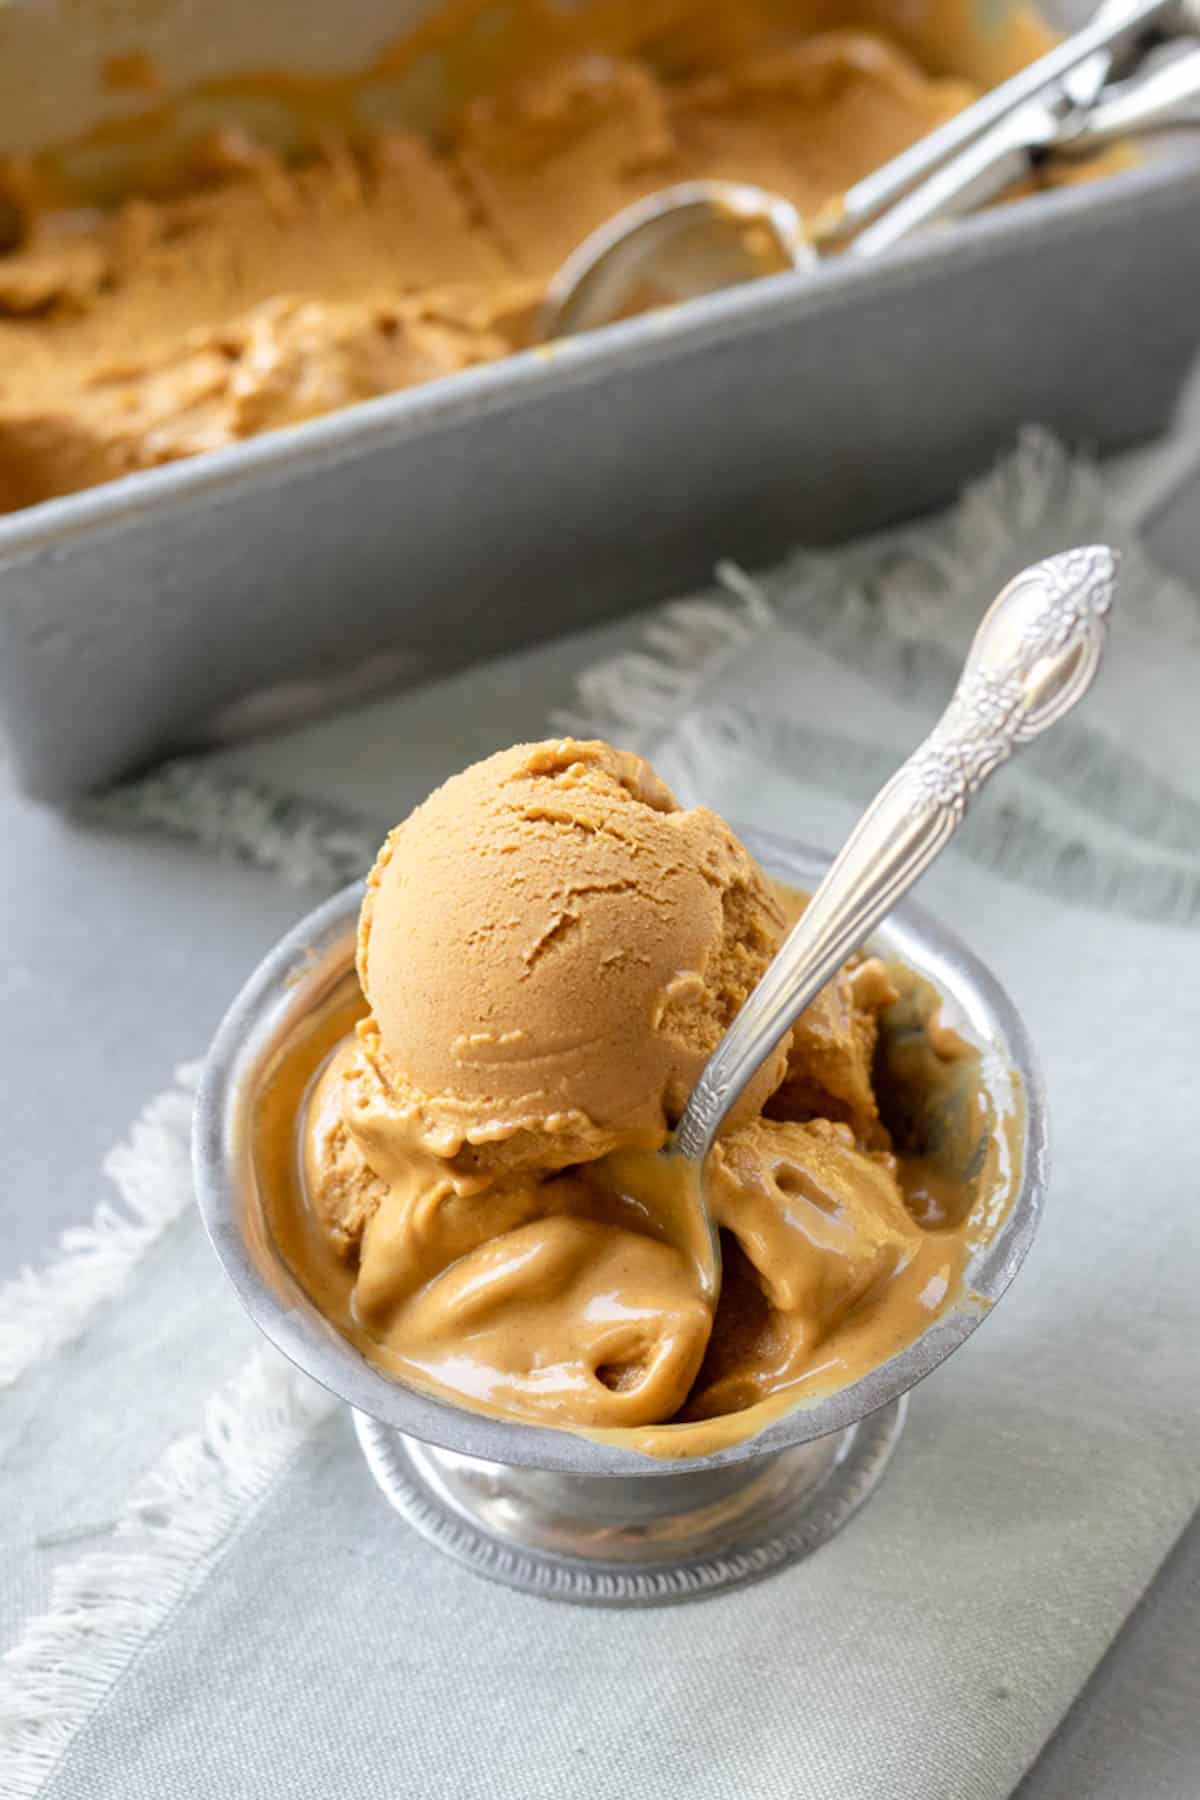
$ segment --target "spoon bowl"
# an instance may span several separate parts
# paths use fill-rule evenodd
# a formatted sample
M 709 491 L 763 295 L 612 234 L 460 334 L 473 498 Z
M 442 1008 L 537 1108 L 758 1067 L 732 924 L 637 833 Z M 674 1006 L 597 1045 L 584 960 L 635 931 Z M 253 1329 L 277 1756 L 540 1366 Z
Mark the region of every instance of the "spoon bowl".
M 783 198 L 751 185 L 722 181 L 680 183 L 632 204 L 589 235 L 550 281 L 534 324 L 539 342 L 572 335 L 645 311 L 671 305 L 772 274 L 817 267 L 818 259 L 798 210 Z

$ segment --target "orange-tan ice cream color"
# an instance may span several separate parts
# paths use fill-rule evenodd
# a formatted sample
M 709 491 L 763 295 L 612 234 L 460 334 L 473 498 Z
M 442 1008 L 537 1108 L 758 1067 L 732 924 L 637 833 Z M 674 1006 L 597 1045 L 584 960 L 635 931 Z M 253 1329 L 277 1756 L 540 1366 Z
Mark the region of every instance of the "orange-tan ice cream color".
M 777 190 L 811 219 L 849 186 L 977 97 L 981 77 L 991 81 L 1050 45 L 1052 34 L 1021 6 L 974 31 L 972 9 L 955 0 L 907 11 L 880 1 L 849 12 L 832 0 L 716 8 L 688 0 L 568 7 L 529 0 L 506 9 L 504 38 L 471 27 L 485 0 L 462 0 L 357 78 L 247 77 L 160 105 L 144 122 L 24 162 L 0 156 L 0 511 L 16 509 L 493 361 L 527 345 L 533 309 L 560 262 L 594 229 L 641 195 L 684 180 L 725 177 Z M 465 47 L 446 85 L 475 95 L 426 135 L 400 128 L 370 84 L 416 68 L 457 34 L 483 61 L 475 70 Z M 283 109 L 290 152 L 252 126 Z
M 390 834 L 370 877 L 358 934 L 358 974 L 369 1009 L 326 1059 L 304 1099 L 296 1218 L 276 1198 L 268 1210 L 285 1254 L 320 1305 L 386 1371 L 474 1405 L 529 1421 L 586 1429 L 635 1428 L 729 1414 L 827 1375 L 845 1380 L 919 1333 L 952 1291 L 964 1257 L 960 1214 L 934 1222 L 926 1194 L 923 1224 L 879 1115 L 872 1073 L 880 1012 L 897 1000 L 890 972 L 875 959 L 859 959 L 832 982 L 753 1083 L 711 1157 L 708 1195 L 722 1229 L 727 1272 L 715 1320 L 694 1264 L 655 1214 L 653 1191 L 629 1182 L 630 1156 L 662 1145 L 708 1056 L 766 967 L 801 903 L 773 885 L 727 825 L 707 809 L 682 809 L 644 760 L 601 743 L 566 740 L 505 750 L 450 780 Z M 964 1047 L 946 1033 L 929 1052 L 934 1069 L 959 1062 Z

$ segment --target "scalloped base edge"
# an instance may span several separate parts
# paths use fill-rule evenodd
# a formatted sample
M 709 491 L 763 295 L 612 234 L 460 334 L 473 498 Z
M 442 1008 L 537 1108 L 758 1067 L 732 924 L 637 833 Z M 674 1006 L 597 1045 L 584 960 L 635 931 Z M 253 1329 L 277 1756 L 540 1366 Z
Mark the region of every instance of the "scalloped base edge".
M 436 1548 L 485 1578 L 546 1598 L 589 1606 L 647 1607 L 700 1599 L 761 1579 L 813 1553 L 849 1520 L 880 1482 L 903 1429 L 907 1403 L 904 1397 L 839 1434 L 734 1468 L 715 1492 L 709 1477 L 654 1472 L 651 1479 L 554 1476 L 471 1459 L 421 1443 L 361 1413 L 355 1413 L 356 1431 L 370 1470 L 393 1509 Z

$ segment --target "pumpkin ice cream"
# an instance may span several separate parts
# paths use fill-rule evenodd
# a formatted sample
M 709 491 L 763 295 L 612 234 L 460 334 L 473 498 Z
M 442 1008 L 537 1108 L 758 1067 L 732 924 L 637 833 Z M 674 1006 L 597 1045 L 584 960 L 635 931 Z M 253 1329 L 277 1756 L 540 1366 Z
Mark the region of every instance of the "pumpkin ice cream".
M 772 184 L 809 214 L 973 97 L 967 83 L 925 75 L 905 51 L 868 32 L 836 31 L 673 80 L 636 58 L 576 57 L 469 105 L 437 145 L 403 130 L 324 131 L 304 155 L 281 155 L 233 126 L 200 137 L 167 182 L 96 206 L 87 195 L 57 193 L 44 171 L 0 159 L 0 466 L 0 511 L 13 510 L 489 362 L 523 347 L 544 284 L 569 251 L 619 208 L 656 187 L 711 175 Z
M 371 874 L 359 926 L 358 969 L 373 1016 L 360 1035 L 406 1144 L 465 1168 L 550 1173 L 622 1146 L 656 1146 L 683 1107 L 700 1070 L 783 938 L 784 913 L 768 882 L 727 825 L 707 809 L 684 810 L 643 760 L 600 743 L 567 740 L 504 751 L 449 781 L 390 835 Z M 758 1107 L 782 1076 L 783 1053 L 759 1081 Z
M 268 1108 L 259 1146 L 269 1219 L 286 1257 L 328 1316 L 386 1371 L 466 1403 L 530 1421 L 595 1430 L 707 1421 L 789 1393 L 839 1365 L 844 1379 L 918 1334 L 950 1292 L 964 1256 L 961 1207 L 945 1230 L 926 1230 L 906 1201 L 905 1160 L 891 1145 L 875 1091 L 879 1017 L 898 1001 L 892 974 L 874 959 L 859 959 L 835 980 L 753 1081 L 711 1157 L 708 1195 L 725 1244 L 726 1281 L 716 1310 L 654 1184 L 637 1179 L 676 1122 L 706 1059 L 768 965 L 800 903 L 772 885 L 726 823 L 704 808 L 684 809 L 643 760 L 599 742 L 562 741 L 513 747 L 451 779 L 390 834 L 369 880 L 357 940 L 362 1002 L 318 1032 Z M 944 1035 L 926 1068 L 954 1073 L 963 1047 Z

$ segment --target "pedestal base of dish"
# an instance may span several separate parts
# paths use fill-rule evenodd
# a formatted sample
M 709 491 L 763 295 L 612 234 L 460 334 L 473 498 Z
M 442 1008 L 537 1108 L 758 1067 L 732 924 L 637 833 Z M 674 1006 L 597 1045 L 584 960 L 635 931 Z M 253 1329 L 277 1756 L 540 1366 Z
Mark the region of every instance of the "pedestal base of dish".
M 904 1397 L 846 1430 L 761 1458 L 715 1469 L 631 1477 L 563 1475 L 487 1462 L 426 1444 L 356 1412 L 356 1430 L 369 1466 L 382 1491 L 404 1519 L 441 1550 L 485 1577 L 548 1598 L 586 1605 L 650 1606 L 696 1599 L 760 1578 L 804 1557 L 832 1537 L 868 1497 L 881 1478 L 902 1431 L 907 1401 Z

